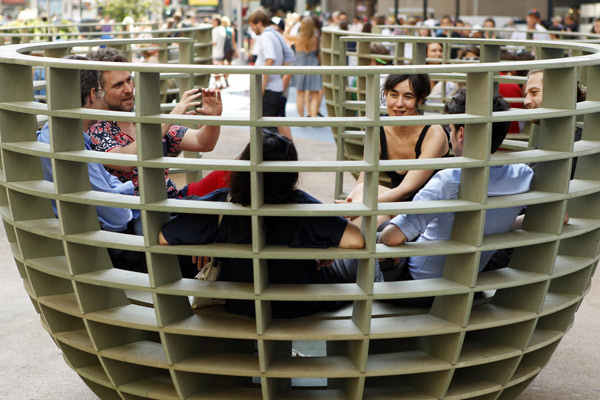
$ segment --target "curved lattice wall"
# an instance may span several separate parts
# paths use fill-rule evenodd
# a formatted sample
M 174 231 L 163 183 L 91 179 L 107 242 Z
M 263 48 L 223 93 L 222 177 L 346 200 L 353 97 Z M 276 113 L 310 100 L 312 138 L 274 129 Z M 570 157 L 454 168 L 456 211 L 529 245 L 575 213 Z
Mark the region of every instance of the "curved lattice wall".
M 481 64 L 345 68 L 341 34 L 330 30 L 324 36 L 324 61 L 331 66 L 316 69 L 290 68 L 287 73 L 324 74 L 329 118 L 261 118 L 260 74 L 281 71 L 276 68 L 231 67 L 229 72 L 250 75 L 252 102 L 248 118 L 173 117 L 160 113 L 160 73 L 176 74 L 182 88 L 190 87 L 194 75 L 222 72 L 220 68 L 206 66 L 105 64 L 105 70 L 134 70 L 138 100 L 135 113 L 101 112 L 79 108 L 79 70 L 91 64 L 24 55 L 44 49 L 62 56 L 69 44 L 27 45 L 0 48 L 0 148 L 2 160 L 0 210 L 18 269 L 44 324 L 61 349 L 68 363 L 100 398 L 262 399 L 313 398 L 344 399 L 513 399 L 537 376 L 570 326 L 596 266 L 600 233 L 600 172 L 597 168 L 600 146 L 596 121 L 600 108 L 600 64 L 597 46 L 571 43 L 522 43 L 536 46 L 540 59 L 510 68 L 545 68 L 544 108 L 492 113 L 489 101 L 500 71 L 508 67 L 497 62 L 501 42 L 481 40 Z M 365 203 L 291 206 L 264 205 L 256 194 L 250 207 L 166 199 L 162 170 L 165 166 L 195 170 L 242 170 L 251 172 L 253 193 L 261 191 L 261 174 L 267 171 L 366 172 Z M 403 72 L 463 73 L 469 95 L 466 115 L 431 114 L 407 118 L 383 117 L 378 107 L 379 73 Z M 296 249 L 264 244 L 261 225 L 264 216 L 354 215 L 364 216 L 366 247 L 360 250 Z M 162 122 L 249 126 L 252 148 L 251 161 L 163 158 L 156 126 Z M 379 125 L 439 123 L 466 123 L 465 153 L 463 157 L 406 161 L 378 161 Z M 253 242 L 249 245 L 158 246 L 157 234 L 171 212 L 252 215 Z M 440 202 L 375 204 L 378 171 L 421 168 L 436 169 L 463 167 L 460 199 Z M 337 134 L 339 162 L 262 162 L 259 146 L 262 126 L 331 126 Z M 376 215 L 425 212 L 456 211 L 455 229 L 451 240 L 391 247 L 375 243 Z M 328 285 L 276 285 L 268 283 L 265 260 L 272 258 L 329 259 L 359 257 L 360 271 L 356 283 Z M 228 256 L 253 259 L 255 283 L 204 282 L 181 279 L 176 254 Z M 80 120 L 84 118 L 139 122 L 137 157 L 84 151 Z M 374 283 L 374 259 L 425 254 L 449 254 L 442 278 L 418 281 Z M 90 190 L 86 162 L 109 161 L 140 168 L 141 197 L 110 195 Z M 520 162 L 537 163 L 530 193 L 487 198 L 487 177 L 490 166 Z M 489 155 L 491 121 L 541 119 L 536 149 L 525 141 L 508 143 L 515 150 Z M 295 301 L 344 300 L 352 303 L 338 312 L 282 321 L 271 317 L 270 302 L 285 299 Z M 99 230 L 95 205 L 141 209 L 144 229 L 143 237 Z M 525 204 L 528 209 L 522 230 L 490 236 L 482 235 L 485 210 Z M 187 299 L 189 295 L 255 301 L 256 320 L 228 314 L 218 307 L 193 312 Z M 145 251 L 150 274 L 140 274 L 112 268 L 106 247 Z M 477 264 L 481 251 L 516 247 L 510 268 L 477 274 Z M 33 103 L 32 69 L 36 65 L 47 66 L 48 104 Z M 291 356 L 292 341 L 324 341 L 327 354 L 305 358 Z M 345 100 L 344 76 L 365 77 L 363 104 Z M 388 306 L 378 300 L 435 296 L 431 308 Z M 343 160 L 344 141 L 353 134 L 365 144 L 362 159 Z M 36 142 L 36 115 L 49 117 L 51 146 Z M 55 184 L 43 180 L 40 157 L 52 159 Z M 576 80 L 588 85 L 588 101 L 576 104 Z M 583 140 L 573 144 L 574 124 L 583 126 Z M 304 378 L 326 378 L 322 386 L 305 386 Z M 575 180 L 569 180 L 572 157 L 579 157 Z M 418 58 L 426 41 L 414 38 L 414 53 Z M 566 50 L 584 55 L 563 59 Z M 57 201 L 58 219 L 52 211 L 51 200 Z M 571 221 L 562 224 L 566 209 Z

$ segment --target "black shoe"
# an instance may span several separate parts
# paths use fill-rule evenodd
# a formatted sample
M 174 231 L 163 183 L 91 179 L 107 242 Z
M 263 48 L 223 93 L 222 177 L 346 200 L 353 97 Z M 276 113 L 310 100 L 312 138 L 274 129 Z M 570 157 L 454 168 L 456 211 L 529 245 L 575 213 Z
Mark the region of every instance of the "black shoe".
M 319 117 L 324 117 L 319 111 L 317 115 Z

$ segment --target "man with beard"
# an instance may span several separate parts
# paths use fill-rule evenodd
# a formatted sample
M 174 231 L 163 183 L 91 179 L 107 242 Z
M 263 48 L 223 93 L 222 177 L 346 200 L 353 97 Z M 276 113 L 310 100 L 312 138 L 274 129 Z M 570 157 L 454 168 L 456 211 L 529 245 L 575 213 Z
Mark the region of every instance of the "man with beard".
M 534 109 L 542 107 L 543 87 L 544 70 L 532 70 L 527 74 L 528 79 L 525 88 L 525 98 L 523 104 L 526 109 Z M 577 86 L 577 102 L 585 101 L 586 97 L 585 91 L 581 89 L 579 83 Z M 582 136 L 582 130 L 579 128 L 575 128 L 574 142 L 580 141 Z M 577 158 L 574 158 L 572 163 L 571 176 L 573 180 L 577 164 Z M 540 121 L 535 119 L 532 123 L 539 125 Z M 537 143 L 533 144 L 537 147 Z
M 530 109 L 542 108 L 543 90 L 543 84 L 544 70 L 531 70 L 527 75 L 528 79 L 525 88 L 525 98 L 523 104 L 525 108 Z M 484 269 L 485 271 L 503 268 L 508 266 L 514 250 L 513 248 L 499 249 L 492 257 Z M 581 89 L 579 83 L 577 86 L 577 102 L 585 101 L 586 97 L 585 91 Z M 582 136 L 582 130 L 579 128 L 575 128 L 574 138 L 574 142 L 580 141 Z M 574 178 L 578 158 L 573 158 L 570 179 Z M 565 212 L 564 223 L 568 223 L 569 219 L 569 214 Z M 540 120 L 531 120 L 533 124 L 540 125 Z M 534 143 L 534 147 L 538 147 L 538 143 Z M 535 169 L 535 165 L 531 167 Z M 521 212 L 524 214 L 525 210 Z
M 99 121 L 88 129 L 87 133 L 91 139 L 92 150 L 128 154 L 137 154 L 137 145 L 136 141 L 137 131 L 136 124 L 132 122 Z M 204 126 L 198 129 L 192 129 L 177 125 L 162 124 L 162 128 L 164 155 L 175 154 L 180 150 L 207 152 L 213 150 L 220 134 L 220 126 Z M 101 89 L 99 93 L 103 100 L 104 110 L 132 112 L 135 106 L 134 83 L 129 71 L 101 71 L 100 76 L 100 83 Z M 221 115 L 222 107 L 220 91 L 205 89 L 192 89 L 184 93 L 181 100 L 170 113 L 173 114 L 197 114 L 217 116 Z M 106 169 L 123 182 L 132 181 L 135 188 L 135 194 L 139 192 L 138 172 L 136 167 L 110 164 L 105 164 Z M 102 48 L 87 55 L 92 61 L 108 62 L 128 62 L 127 58 L 115 48 Z M 185 190 L 178 190 L 172 180 L 167 177 L 168 171 L 165 171 L 166 186 L 168 197 L 173 198 L 183 197 L 187 194 Z M 198 107 L 201 103 L 197 101 L 201 96 L 203 101 L 203 107 Z

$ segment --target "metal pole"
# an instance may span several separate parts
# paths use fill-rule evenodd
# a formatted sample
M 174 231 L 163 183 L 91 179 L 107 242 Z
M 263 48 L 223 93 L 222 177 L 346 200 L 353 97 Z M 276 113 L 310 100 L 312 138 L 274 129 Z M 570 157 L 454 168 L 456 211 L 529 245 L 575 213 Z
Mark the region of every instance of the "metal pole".
M 428 18 L 427 11 L 428 7 L 428 3 L 427 0 L 423 0 L 423 21 L 424 21 Z
M 394 25 L 397 24 L 399 11 L 399 0 L 395 0 L 395 6 L 394 11 L 395 9 L 394 18 Z
M 455 21 L 458 21 L 460 18 L 460 0 L 455 0 Z
M 550 21 L 553 15 L 553 2 L 552 0 L 548 0 L 548 16 L 547 20 Z
M 50 0 L 46 0 L 47 14 L 47 23 L 48 25 L 47 32 L 49 36 L 51 32 L 51 26 L 50 28 L 51 21 L 50 4 Z M 53 40 L 49 37 L 48 41 L 52 41 Z
M 236 22 L 237 28 L 237 37 L 236 35 L 238 54 L 238 63 L 243 65 L 245 56 L 244 51 L 243 44 L 244 32 L 243 19 L 242 15 L 243 3 L 242 5 L 243 0 L 239 0 L 236 5 L 237 5 L 236 15 L 237 19 L 236 18 L 237 24 Z

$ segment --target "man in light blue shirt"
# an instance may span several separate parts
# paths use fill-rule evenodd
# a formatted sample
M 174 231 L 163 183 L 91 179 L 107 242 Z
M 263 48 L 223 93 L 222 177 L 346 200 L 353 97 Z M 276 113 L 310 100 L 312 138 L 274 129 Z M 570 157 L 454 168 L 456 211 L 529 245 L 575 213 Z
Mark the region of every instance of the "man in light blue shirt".
M 114 176 L 107 172 L 102 164 L 94 163 L 88 163 L 88 170 L 91 188 L 93 190 L 118 194 L 133 195 L 134 190 L 132 182 L 122 183 Z M 101 227 L 104 230 L 116 232 L 122 232 L 127 230 L 127 226 L 133 220 L 133 212 L 129 209 L 101 206 L 97 206 L 96 208 Z M 45 179 L 53 183 L 53 176 L 51 162 L 49 158 L 42 158 L 42 165 Z M 38 133 L 38 141 L 50 144 L 49 127 L 47 122 Z M 88 135 L 84 132 L 85 150 L 91 150 L 89 143 L 90 139 Z M 57 213 L 55 204 L 53 201 L 53 210 Z M 139 215 L 139 210 L 135 213 Z
M 277 30 L 265 12 L 259 9 L 254 11 L 248 18 L 248 22 L 251 28 L 257 36 L 254 46 L 257 55 L 256 66 L 277 66 L 288 65 L 294 62 L 295 56 L 289 45 L 285 41 L 283 37 Z M 286 85 L 279 74 L 264 74 L 262 80 L 262 91 L 263 97 L 262 102 L 263 112 L 263 116 L 285 117 L 285 110 L 287 99 L 283 93 L 286 89 Z M 290 127 L 278 127 L 278 132 L 292 140 Z
M 455 215 L 454 213 L 433 213 L 423 214 L 399 215 L 392 219 L 390 225 L 385 228 L 378 241 L 387 245 L 396 246 L 412 240 L 418 242 L 450 239 Z M 512 165 L 491 166 L 489 172 L 488 197 L 517 194 L 529 191 L 533 173 L 532 169 L 524 164 L 510 164 Z M 438 172 L 430 180 L 416 195 L 412 201 L 428 201 L 458 199 L 461 169 L 447 169 Z M 443 255 L 408 257 L 408 273 L 400 278 L 407 279 L 423 279 L 441 277 L 446 257 L 444 254 Z M 503 233 L 510 230 L 523 206 L 488 210 L 485 219 L 484 235 Z M 492 124 L 491 154 L 495 152 L 500 146 L 509 128 L 510 122 L 497 122 Z M 462 156 L 464 141 L 464 126 L 451 124 L 451 141 L 455 156 Z M 465 113 L 466 90 L 463 89 L 445 105 L 445 112 L 449 114 Z M 494 111 L 506 111 L 511 107 L 500 95 L 494 95 Z M 480 272 L 495 251 L 481 252 L 479 270 Z
M 454 221 L 455 213 L 419 214 L 399 215 L 392 219 L 389 225 L 380 234 L 378 241 L 390 246 L 399 246 L 410 240 L 418 242 L 450 239 Z M 376 266 L 375 281 L 423 279 L 441 277 L 446 257 L 445 255 L 411 257 L 402 260 L 383 273 L 378 262 Z M 488 197 L 521 193 L 529 191 L 533 173 L 532 169 L 523 163 L 490 167 L 488 191 Z M 438 171 L 415 196 L 413 201 L 431 201 L 457 199 L 461 175 L 461 168 Z M 484 234 L 489 235 L 510 231 L 523 206 L 488 210 L 485 219 Z M 329 272 L 334 282 L 356 282 L 358 264 L 357 260 L 335 260 Z M 494 122 L 492 127 L 491 153 L 495 153 L 505 138 L 511 122 Z M 464 141 L 464 125 L 451 124 L 451 142 L 455 156 L 462 156 Z M 445 114 L 458 114 L 465 113 L 466 89 L 462 89 L 445 106 Z M 493 111 L 506 111 L 511 107 L 500 95 L 495 94 L 493 104 Z M 481 271 L 493 254 L 494 250 L 481 253 L 479 269 Z
M 99 221 L 101 229 L 114 232 L 136 234 L 141 234 L 140 211 L 124 208 L 100 206 L 96 206 Z M 91 189 L 98 191 L 119 194 L 134 195 L 133 182 L 121 183 L 116 177 L 112 175 L 99 163 L 87 163 Z M 104 106 L 99 82 L 100 72 L 95 70 L 80 70 L 81 102 L 83 108 L 100 109 Z M 114 267 L 140 272 L 148 272 L 144 253 L 117 249 L 108 249 Z M 53 182 L 53 172 L 50 159 L 42 157 L 42 165 L 44 176 L 47 181 Z M 38 141 L 50 144 L 49 124 L 47 122 L 37 134 Z M 89 137 L 84 131 L 95 121 L 87 120 L 82 120 L 85 149 L 91 150 Z M 70 56 L 65 58 L 81 60 L 89 60 L 84 56 Z M 57 215 L 56 203 L 52 200 L 52 207 Z

